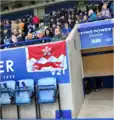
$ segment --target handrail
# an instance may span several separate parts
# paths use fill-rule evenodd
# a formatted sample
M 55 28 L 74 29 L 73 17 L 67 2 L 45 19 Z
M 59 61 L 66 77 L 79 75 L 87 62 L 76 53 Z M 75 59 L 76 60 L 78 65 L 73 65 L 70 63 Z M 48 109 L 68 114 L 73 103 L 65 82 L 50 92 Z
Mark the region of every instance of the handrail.
M 49 37 L 44 37 L 44 38 L 32 40 L 29 40 L 21 42 L 13 43 L 0 45 L 1 50 L 2 49 L 6 47 L 10 47 L 8 48 L 12 47 L 17 46 L 22 46 L 35 44 L 49 42 L 51 42 L 51 38 Z

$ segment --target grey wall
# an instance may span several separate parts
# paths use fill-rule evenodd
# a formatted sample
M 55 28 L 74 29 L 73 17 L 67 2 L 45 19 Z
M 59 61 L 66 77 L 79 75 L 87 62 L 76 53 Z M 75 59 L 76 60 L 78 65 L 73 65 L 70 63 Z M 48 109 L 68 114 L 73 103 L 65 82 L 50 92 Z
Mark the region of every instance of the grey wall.
M 70 34 L 67 39 L 68 43 L 68 51 L 70 70 L 69 69 L 70 73 L 71 85 L 72 90 L 73 104 L 73 109 L 74 109 L 72 114 L 73 118 L 76 118 L 78 114 L 80 111 L 81 107 L 83 103 L 84 97 L 82 80 L 83 76 L 82 71 L 83 71 L 82 66 L 82 61 L 80 49 L 79 34 L 77 32 L 77 27 L 76 25 Z

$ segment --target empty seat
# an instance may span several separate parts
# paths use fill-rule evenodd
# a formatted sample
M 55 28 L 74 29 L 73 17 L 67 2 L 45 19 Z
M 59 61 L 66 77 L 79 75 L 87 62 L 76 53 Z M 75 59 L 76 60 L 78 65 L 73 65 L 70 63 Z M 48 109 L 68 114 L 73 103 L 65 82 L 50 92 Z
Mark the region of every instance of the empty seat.
M 37 92 L 36 90 L 37 96 L 37 102 L 38 104 L 47 103 L 52 103 L 56 102 L 56 98 L 57 88 L 56 78 L 52 77 L 46 77 L 48 78 L 39 79 L 37 83 Z
M 31 98 L 33 94 L 34 90 L 34 80 L 32 79 L 22 79 L 24 80 L 19 80 L 16 85 L 15 96 L 15 103 L 18 104 L 26 104 L 31 103 L 32 99 Z
M 0 99 L 0 104 L 3 105 L 11 104 L 12 102 L 12 98 L 14 94 L 12 93 L 14 93 L 15 85 L 15 81 L 11 80 L 13 81 L 5 81 L 0 83 L 1 94 Z

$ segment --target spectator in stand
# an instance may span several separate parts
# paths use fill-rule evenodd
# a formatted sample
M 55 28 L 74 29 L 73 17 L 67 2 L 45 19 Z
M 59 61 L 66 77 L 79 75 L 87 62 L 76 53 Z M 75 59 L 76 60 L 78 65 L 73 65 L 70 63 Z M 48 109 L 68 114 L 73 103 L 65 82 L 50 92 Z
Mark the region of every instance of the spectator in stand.
M 28 33 L 25 39 L 28 40 L 33 40 L 33 36 L 32 33 Z
M 22 30 L 19 30 L 17 37 L 17 41 L 20 42 L 25 41 L 24 32 L 23 34 Z
M 56 26 L 57 29 L 61 29 L 61 26 L 59 25 Z
M 62 25 L 65 23 L 65 16 L 61 16 L 60 21 Z
M 3 39 L 10 39 L 11 36 L 9 35 L 8 30 L 4 30 L 4 35 Z
M 17 39 L 18 33 L 15 29 L 12 33 L 11 40 L 12 43 L 15 43 L 19 41 Z
M 12 21 L 11 24 L 11 31 L 16 31 L 14 30 L 18 31 L 19 29 L 19 25 L 18 21 Z
M 33 20 L 33 23 L 35 26 L 36 31 L 39 27 L 40 20 L 39 17 L 35 16 L 34 16 L 32 20 Z
M 68 23 L 70 28 L 73 29 L 75 23 L 73 23 L 71 19 L 68 19 Z
M 97 16 L 95 12 L 93 12 L 92 8 L 90 11 L 89 9 L 88 16 L 88 20 L 89 22 L 94 21 L 98 20 L 97 19 Z
M 9 38 L 11 35 L 11 24 L 7 19 L 4 24 L 4 30 L 7 30 L 7 34 Z
M 26 37 L 28 33 L 28 24 L 29 24 L 26 18 L 24 21 L 24 33 Z
M 24 30 L 24 23 L 20 18 L 19 20 L 19 30 L 25 31 Z
M 54 31 L 57 26 L 55 25 L 57 24 L 53 24 L 51 28 L 52 28 L 52 31 Z
M 3 44 L 4 44 L 3 38 L 4 40 L 4 35 L 3 30 L 4 32 L 4 26 L 2 21 L 0 21 L 0 43 Z
M 40 30 L 41 29 L 44 28 L 44 22 L 41 22 L 39 25 Z
M 45 20 L 41 22 L 44 22 L 47 26 L 50 22 L 50 16 L 48 15 L 46 15 L 43 20 Z
M 4 29 L 4 25 L 3 21 L 0 21 L 0 31 L 3 31 Z
M 10 42 L 10 37 L 8 33 L 8 30 L 4 30 L 2 39 L 4 40 L 2 42 L 5 44 L 9 44 Z
M 110 19 L 111 17 L 111 15 L 109 9 L 107 7 L 108 4 L 106 3 L 104 3 L 102 7 L 101 14 L 102 19 Z
M 83 20 L 82 18 L 82 23 L 84 23 L 88 21 L 88 19 L 87 15 L 84 15 Z
M 69 26 L 67 22 L 64 24 L 64 28 L 62 29 L 62 33 L 67 36 L 71 31 L 72 30 Z
M 7 19 L 4 23 L 4 30 L 6 30 L 10 31 L 11 29 L 11 25 L 9 21 Z
M 31 33 L 35 31 L 35 25 L 34 25 L 31 23 L 29 23 L 28 26 L 28 32 Z
M 112 1 L 110 7 L 111 15 L 113 19 L 114 16 L 114 1 Z
M 97 19 L 100 20 L 101 20 L 101 13 L 98 9 L 97 11 Z
M 83 19 L 83 13 L 81 11 L 79 17 L 79 22 L 81 23 Z
M 4 26 L 2 22 L 0 20 L 0 44 L 1 44 L 5 43 L 3 42 L 4 32 L 3 33 L 4 29 Z
M 55 35 L 52 39 L 51 41 L 53 42 L 62 41 L 60 40 L 65 40 L 66 38 L 67 37 L 63 35 L 60 29 L 56 28 L 55 31 Z
M 32 18 L 33 20 L 33 15 L 30 15 L 29 19 L 30 23 L 33 23 Z
M 38 39 L 42 39 L 45 35 L 44 31 L 42 30 L 40 30 L 36 32 L 36 38 Z
M 45 37 L 51 37 L 52 39 L 53 35 L 53 34 L 50 29 L 51 28 L 47 28 L 45 31 Z

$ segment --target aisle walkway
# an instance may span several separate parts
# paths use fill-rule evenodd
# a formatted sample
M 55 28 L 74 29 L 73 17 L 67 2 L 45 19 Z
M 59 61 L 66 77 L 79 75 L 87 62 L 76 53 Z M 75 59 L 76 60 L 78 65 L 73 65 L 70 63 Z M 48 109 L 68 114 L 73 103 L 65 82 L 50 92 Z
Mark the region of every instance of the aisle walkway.
M 79 115 L 78 118 L 114 118 L 113 109 L 113 89 L 101 89 L 99 90 L 97 91 L 99 92 L 92 92 L 88 95 L 86 95 L 83 106 L 82 107 Z

